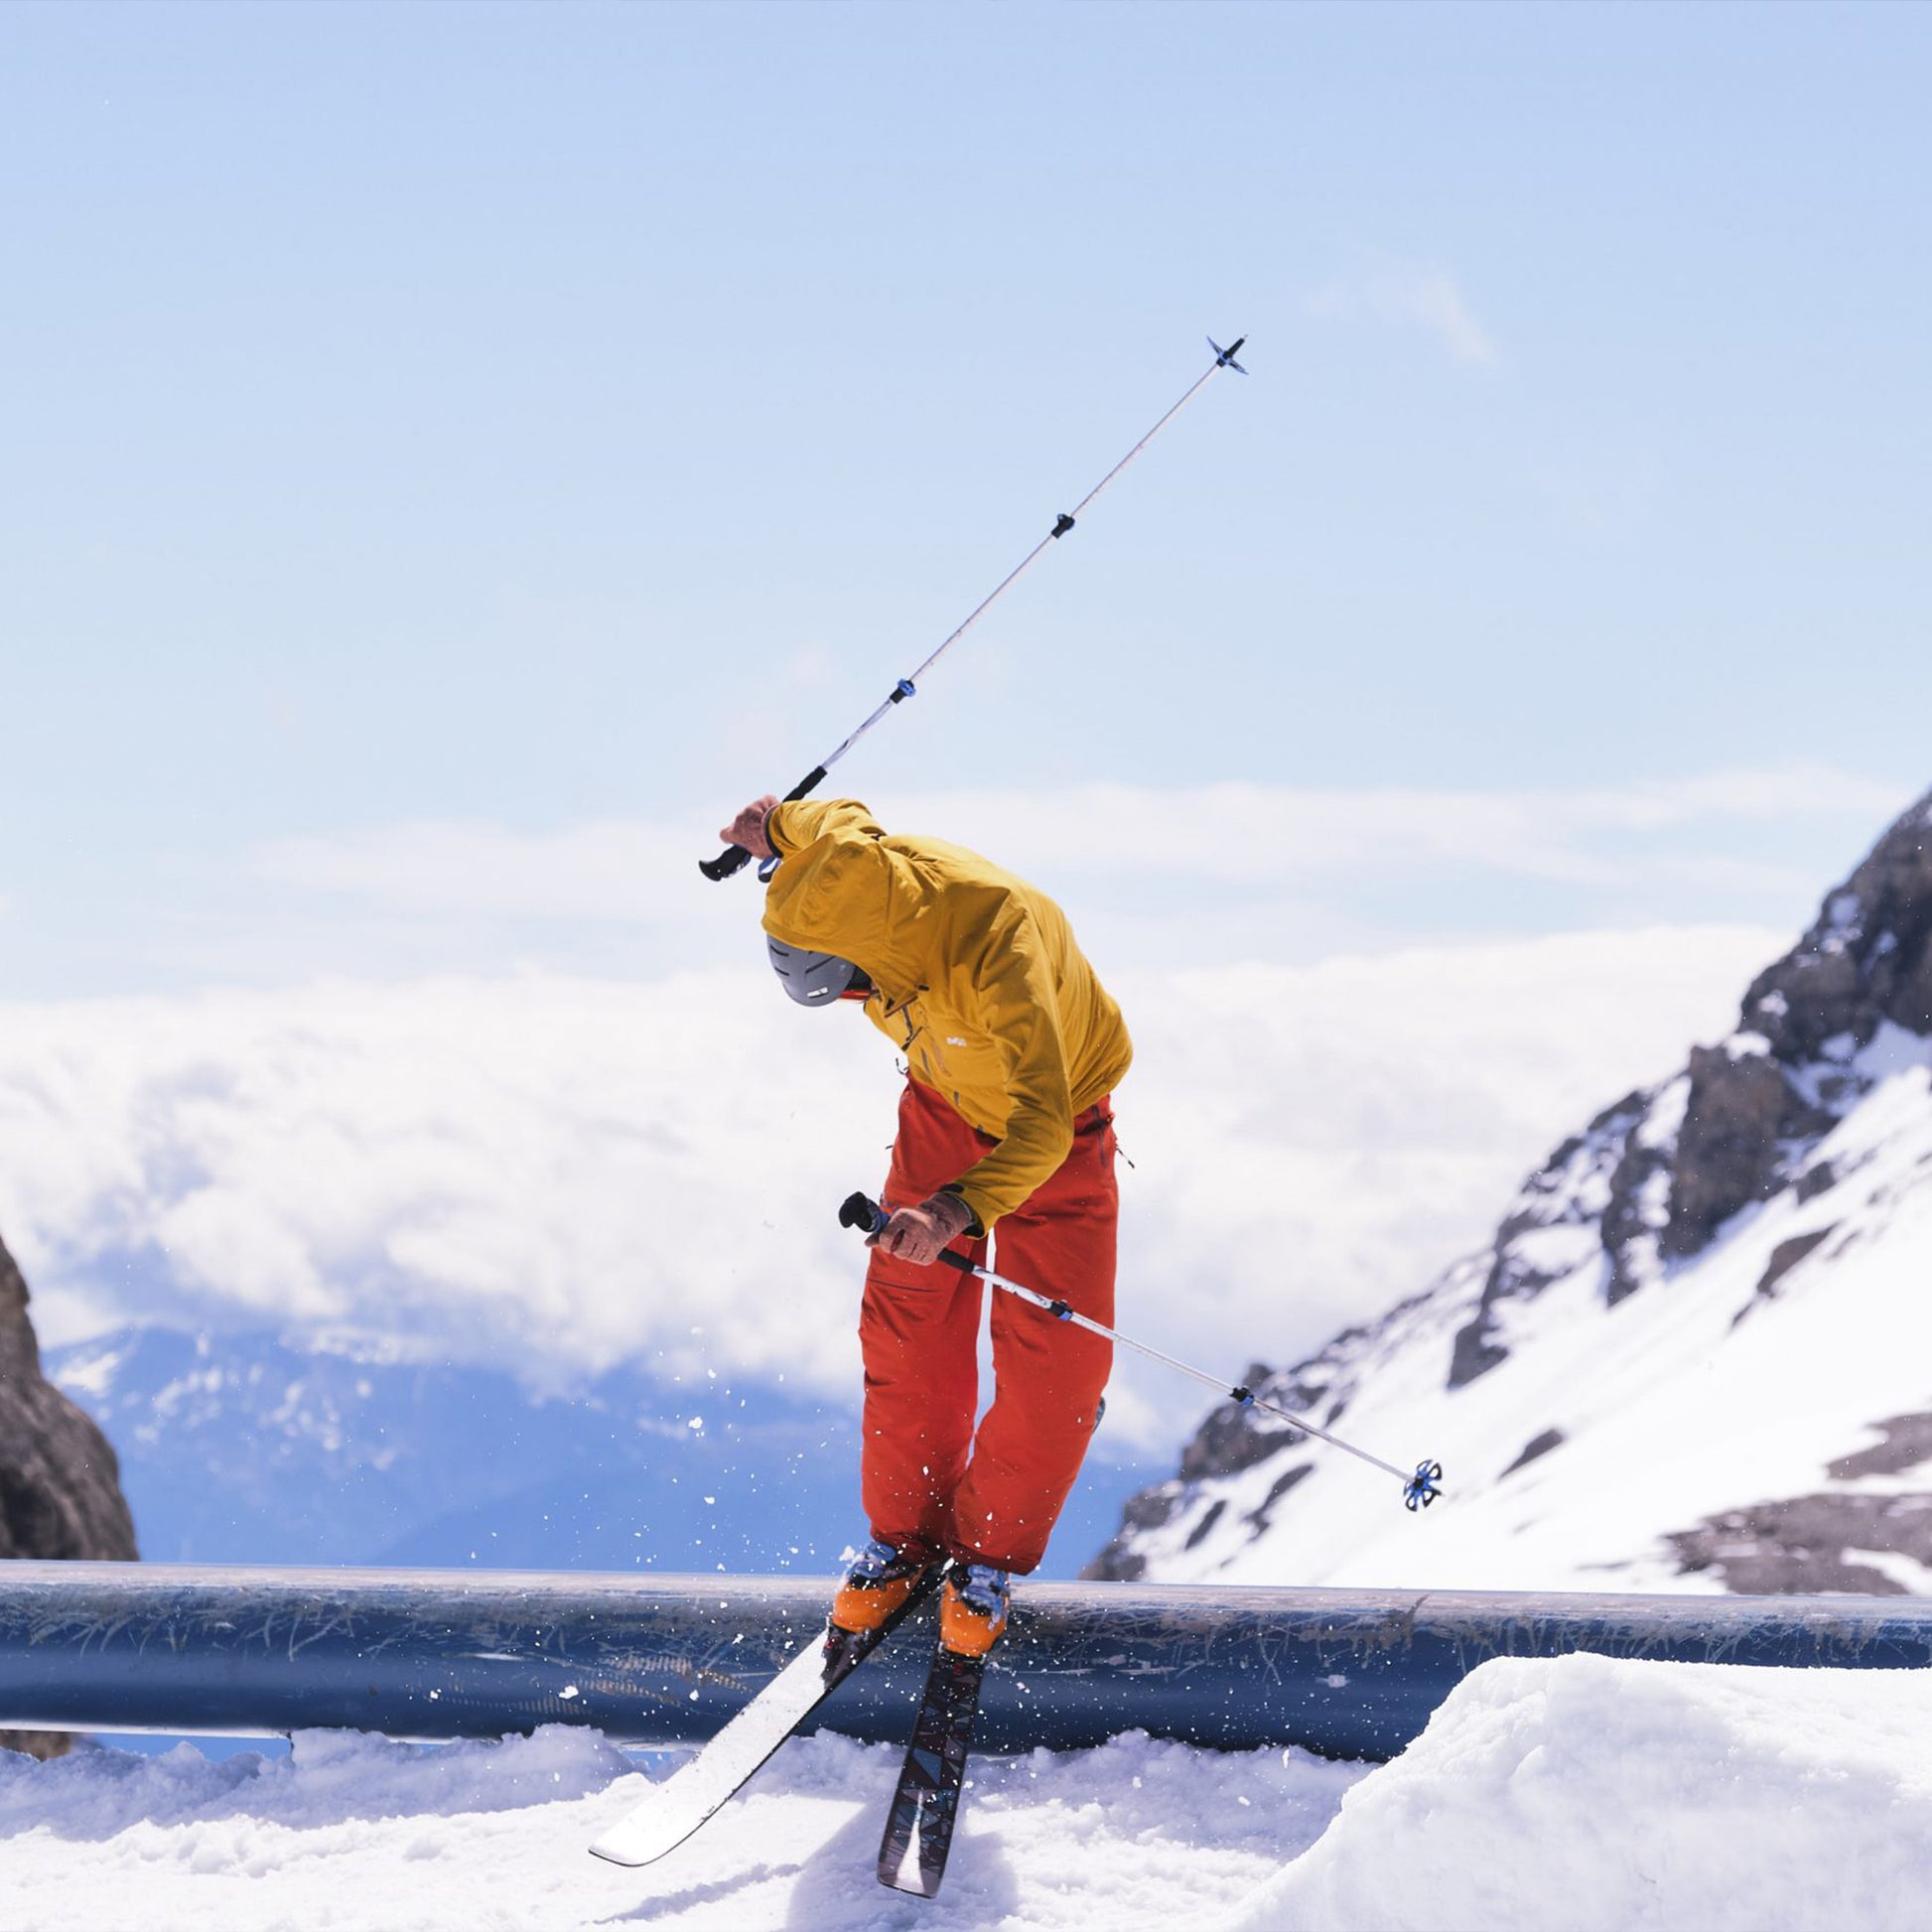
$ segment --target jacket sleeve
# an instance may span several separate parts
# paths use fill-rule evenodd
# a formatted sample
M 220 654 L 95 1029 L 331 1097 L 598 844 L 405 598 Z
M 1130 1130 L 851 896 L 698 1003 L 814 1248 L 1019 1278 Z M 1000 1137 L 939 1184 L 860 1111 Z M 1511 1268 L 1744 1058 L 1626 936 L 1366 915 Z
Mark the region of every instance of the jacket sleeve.
M 841 834 L 858 837 L 883 838 L 885 834 L 864 804 L 848 797 L 822 800 L 803 799 L 781 803 L 767 815 L 765 837 L 780 858 L 800 851 L 826 836 Z
M 971 981 L 957 992 L 973 1002 L 999 1052 L 1010 1109 L 1005 1138 L 957 1182 L 959 1190 L 985 1228 L 1024 1203 L 1062 1165 L 1073 1142 L 1072 1093 L 1053 970 L 1040 932 L 1031 916 L 1010 906 L 1009 916 L 999 920 L 955 971 Z

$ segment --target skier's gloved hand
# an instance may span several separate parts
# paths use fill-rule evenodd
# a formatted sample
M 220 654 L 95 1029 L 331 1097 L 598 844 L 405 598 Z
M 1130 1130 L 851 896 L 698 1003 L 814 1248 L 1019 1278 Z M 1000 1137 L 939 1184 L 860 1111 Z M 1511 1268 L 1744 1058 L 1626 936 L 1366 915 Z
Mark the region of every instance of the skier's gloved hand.
M 730 825 L 721 829 L 720 837 L 728 844 L 741 847 L 759 861 L 776 856 L 765 835 L 765 821 L 779 801 L 774 794 L 766 794 L 742 808 Z
M 952 1241 L 976 1227 L 974 1214 L 960 1193 L 944 1189 L 917 1206 L 895 1209 L 884 1229 L 867 1243 L 915 1266 L 932 1266 Z

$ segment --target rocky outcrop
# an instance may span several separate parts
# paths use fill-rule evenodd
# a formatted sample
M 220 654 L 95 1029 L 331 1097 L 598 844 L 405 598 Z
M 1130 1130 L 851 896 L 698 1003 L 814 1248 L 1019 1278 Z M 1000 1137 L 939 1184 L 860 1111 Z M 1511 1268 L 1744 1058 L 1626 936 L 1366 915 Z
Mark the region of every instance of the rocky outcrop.
M 1916 1035 L 1932 1034 L 1932 796 L 1900 817 L 1844 885 L 1828 897 L 1818 918 L 1796 949 L 1761 974 L 1744 997 L 1743 1024 L 1765 1037 L 1772 1055 L 1786 1065 L 1849 1058 L 1849 1048 L 1868 1045 L 1884 1020 Z
M 1601 1248 L 1610 1252 L 1612 1293 L 1623 1267 L 1627 1243 L 1650 1234 L 1651 1168 L 1662 1160 L 1638 1131 L 1650 1119 L 1657 1095 L 1636 1092 L 1601 1112 L 1582 1135 L 1565 1142 L 1527 1181 L 1500 1224 L 1475 1313 L 1454 1336 L 1448 1375 L 1450 1388 L 1464 1386 L 1507 1358 L 1507 1319 L 1513 1305 L 1530 1303 Z
M 1780 1173 L 1788 1145 L 1817 1139 L 1833 1125 L 1832 1116 L 1805 1100 L 1771 1056 L 1721 1048 L 1695 1047 L 1691 1053 L 1686 1111 L 1671 1160 L 1670 1214 L 1659 1236 L 1661 1254 L 1674 1259 L 1699 1252 L 1727 1218 L 1752 1202 L 1768 1198 L 1787 1176 Z
M 1460 1387 L 1507 1359 L 1509 1305 L 1533 1300 L 1578 1264 L 1576 1254 L 1550 1242 L 1547 1229 L 1593 1226 L 1603 1256 L 1602 1300 L 1611 1306 L 1668 1275 L 1670 1266 L 1701 1253 L 1733 1215 L 1789 1185 L 1830 1185 L 1829 1173 L 1807 1173 L 1811 1152 L 1868 1084 L 1856 1062 L 1888 1024 L 1917 1035 L 1932 1033 L 1932 794 L 1896 820 L 1852 877 L 1826 897 L 1818 918 L 1795 948 L 1757 977 L 1744 997 L 1738 1031 L 1715 1047 L 1696 1046 L 1678 1077 L 1615 1103 L 1533 1176 L 1501 1225 L 1479 1309 L 1454 1341 L 1449 1385 Z
M 1611 1308 L 1637 1294 L 1664 1294 L 1754 1206 L 1785 1194 L 1806 1204 L 1842 1182 L 1820 1145 L 1895 1065 L 1922 1059 L 1932 1028 L 1932 793 L 1890 826 L 1863 862 L 1828 897 L 1807 934 L 1747 989 L 1736 1031 L 1717 1045 L 1695 1047 L 1676 1076 L 1615 1101 L 1531 1174 L 1501 1220 L 1492 1247 L 1454 1265 L 1427 1292 L 1368 1328 L 1347 1330 L 1307 1362 L 1271 1374 L 1257 1364 L 1247 1381 L 1269 1400 L 1327 1426 L 1378 1359 L 1423 1362 L 1439 1347 L 1443 1385 L 1455 1392 L 1486 1376 L 1562 1317 L 1543 1299 L 1564 1285 L 1567 1310 Z M 1736 1589 L 1895 1589 L 1918 1587 L 1899 1578 L 1932 1577 L 1932 1495 L 1818 1494 L 1733 1512 L 1668 1538 L 1683 1571 L 1711 1575 Z M 1271 1506 L 1299 1482 L 1307 1459 L 1291 1455 L 1299 1433 L 1249 1410 L 1216 1410 L 1184 1451 L 1178 1477 L 1133 1499 L 1117 1536 L 1085 1574 L 1128 1579 L 1173 1562 L 1213 1534 L 1228 1543 L 1230 1490 L 1245 1471 L 1272 1460 L 1282 1487 L 1246 1519 L 1260 1531 Z M 1825 1265 L 1850 1236 L 1821 1214 L 1823 1225 L 1800 1228 L 1770 1253 L 1740 1318 L 1774 1301 L 1795 1269 Z M 1564 1432 L 1553 1427 L 1531 1438 L 1505 1475 L 1563 1448 Z M 1922 1455 L 1920 1417 L 1896 1424 Z
M 1871 1495 L 1820 1493 L 1728 1511 L 1689 1531 L 1671 1534 L 1666 1540 L 1677 1558 L 1681 1575 L 1707 1576 L 1737 1593 L 1806 1593 L 1918 1594 L 1920 1578 L 1932 1573 L 1932 1520 L 1925 1495 Z
M 97 1427 L 42 1375 L 38 1343 L 28 1314 L 28 1285 L 4 1245 L 0 1245 L 0 1558 L 134 1560 L 138 1554 L 129 1508 L 120 1490 L 116 1456 Z M 57 1754 L 68 1741 L 57 1733 L 0 1731 L 0 1748 L 24 1749 L 41 1756 Z

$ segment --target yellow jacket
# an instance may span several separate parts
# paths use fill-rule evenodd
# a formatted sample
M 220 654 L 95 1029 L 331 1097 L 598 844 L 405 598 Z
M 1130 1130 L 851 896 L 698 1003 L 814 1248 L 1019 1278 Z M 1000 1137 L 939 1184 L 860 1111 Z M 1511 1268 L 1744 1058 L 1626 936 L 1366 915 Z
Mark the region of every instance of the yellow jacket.
M 762 926 L 781 942 L 850 959 L 872 979 L 867 1015 L 905 1056 L 911 1076 L 938 1092 L 970 1125 L 1000 1142 L 961 1178 L 964 1198 L 985 1227 L 1022 1204 L 1063 1162 L 1072 1144 L 1074 1117 L 1111 1091 L 1130 1065 L 1133 1047 L 1119 1010 L 1081 953 L 1063 911 L 1047 896 L 969 851 L 925 837 L 888 836 L 857 800 L 781 803 L 766 821 L 766 837 L 782 859 L 768 886 Z

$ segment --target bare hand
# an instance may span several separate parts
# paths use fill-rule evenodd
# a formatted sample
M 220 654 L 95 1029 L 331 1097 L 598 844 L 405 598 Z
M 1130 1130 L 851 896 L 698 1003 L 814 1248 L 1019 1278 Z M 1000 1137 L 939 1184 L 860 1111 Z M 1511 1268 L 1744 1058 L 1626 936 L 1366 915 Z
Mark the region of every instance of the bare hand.
M 765 835 L 765 821 L 779 801 L 774 794 L 767 794 L 744 806 L 729 825 L 721 829 L 720 837 L 728 844 L 740 847 L 751 853 L 755 859 L 765 860 L 776 856 Z
M 932 1266 L 951 1242 L 969 1229 L 973 1213 L 961 1194 L 943 1190 L 918 1206 L 895 1209 L 884 1229 L 867 1243 L 915 1266 Z

